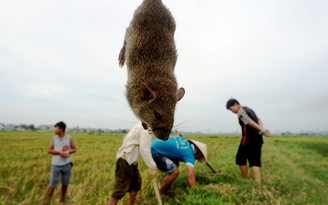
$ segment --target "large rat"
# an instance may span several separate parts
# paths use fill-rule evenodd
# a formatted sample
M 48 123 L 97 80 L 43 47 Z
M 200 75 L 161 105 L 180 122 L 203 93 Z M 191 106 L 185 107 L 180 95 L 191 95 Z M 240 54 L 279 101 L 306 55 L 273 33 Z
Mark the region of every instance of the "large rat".
M 128 71 L 128 77 L 126 87 L 126 97 L 130 106 L 134 113 L 142 122 L 143 127 L 146 129 L 150 128 L 156 137 L 163 140 L 168 140 L 174 121 L 174 116 L 176 103 L 183 97 L 185 92 L 184 88 L 178 89 L 174 70 L 177 59 L 177 53 L 174 40 L 175 26 L 175 21 L 171 13 L 162 2 L 161 0 L 144 0 L 140 6 L 135 10 L 134 15 L 126 32 L 123 46 L 119 55 L 119 66 L 124 67 L 125 59 Z

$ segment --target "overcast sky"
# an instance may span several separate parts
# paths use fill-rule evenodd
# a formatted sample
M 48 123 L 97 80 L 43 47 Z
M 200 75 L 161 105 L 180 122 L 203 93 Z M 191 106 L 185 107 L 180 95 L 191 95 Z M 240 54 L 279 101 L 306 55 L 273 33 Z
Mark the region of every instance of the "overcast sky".
M 240 129 L 236 115 L 225 109 L 226 101 L 233 96 L 243 105 L 250 107 L 264 121 L 264 126 L 273 132 L 288 131 L 298 132 L 302 130 L 323 131 L 328 129 L 328 0 L 307 0 L 235 1 L 163 0 L 164 4 L 171 10 L 177 24 L 175 36 L 176 45 L 179 55 L 175 70 L 179 85 L 186 89 L 185 97 L 177 104 L 175 123 L 181 131 L 201 131 L 205 133 L 234 132 Z M 63 119 L 69 127 L 77 126 L 114 129 L 119 128 L 130 128 L 138 121 L 129 107 L 124 94 L 127 77 L 126 67 L 119 68 L 117 59 L 123 40 L 125 29 L 129 24 L 134 11 L 142 1 L 138 0 L 74 1 L 22 1 L 1 0 L 0 5 L 0 123 L 53 124 Z

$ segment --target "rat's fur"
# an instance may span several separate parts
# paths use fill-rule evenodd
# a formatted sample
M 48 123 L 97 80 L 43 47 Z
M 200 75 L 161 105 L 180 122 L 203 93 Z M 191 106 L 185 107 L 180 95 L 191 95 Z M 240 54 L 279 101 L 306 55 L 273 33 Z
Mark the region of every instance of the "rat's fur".
M 135 10 L 134 15 L 126 31 L 124 44 L 119 57 L 120 65 L 123 66 L 125 58 L 128 70 L 128 78 L 126 86 L 126 96 L 130 106 L 134 113 L 143 123 L 144 127 L 151 128 L 156 137 L 160 139 L 167 140 L 171 132 L 173 126 L 174 120 L 175 105 L 183 96 L 185 92 L 183 88 L 177 89 L 177 81 L 174 73 L 174 69 L 177 59 L 177 54 L 174 40 L 175 26 L 175 22 L 171 13 L 160 0 L 144 0 L 142 4 Z

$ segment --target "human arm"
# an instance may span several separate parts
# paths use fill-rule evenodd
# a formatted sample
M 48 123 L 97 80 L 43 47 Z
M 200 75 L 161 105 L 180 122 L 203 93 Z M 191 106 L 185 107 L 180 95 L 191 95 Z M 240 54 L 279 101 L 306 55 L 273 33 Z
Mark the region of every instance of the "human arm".
M 69 151 L 69 154 L 75 153 L 76 151 L 76 146 L 74 141 L 73 138 L 70 138 L 70 145 L 71 147 Z
M 269 130 L 265 129 L 263 129 L 263 123 L 259 118 L 259 124 L 253 121 L 254 120 L 249 121 L 247 125 L 248 125 L 257 130 L 261 133 L 262 133 L 266 136 L 270 136 Z
M 261 119 L 259 117 L 258 119 L 258 123 L 261 128 L 262 130 L 263 128 L 263 123 Z
M 238 116 L 239 120 L 241 120 L 244 124 L 249 126 L 260 132 L 260 133 L 265 135 L 268 136 L 270 135 L 269 130 L 265 129 L 263 129 L 263 123 L 261 119 L 258 119 L 258 123 L 257 123 L 251 119 L 243 108 L 240 108 L 239 112 L 238 110 Z
M 196 180 L 194 172 L 194 167 L 189 165 L 187 165 L 187 178 L 188 182 L 191 187 L 196 185 Z
M 69 154 L 65 152 L 54 150 L 54 144 L 52 139 L 48 148 L 48 153 L 54 155 L 61 155 L 63 157 L 67 157 Z
M 259 131 L 259 133 L 262 129 L 260 125 L 252 120 L 250 121 L 249 121 L 247 125 L 248 125 L 253 128 Z
M 258 118 L 258 123 L 260 126 L 262 130 L 260 131 L 264 134 L 266 135 L 264 136 L 270 136 L 270 134 L 269 130 L 263 128 L 263 124 L 262 120 Z
M 147 166 L 148 166 L 150 178 L 154 178 L 155 174 L 156 174 L 157 168 L 156 164 L 153 159 L 151 153 L 151 148 L 152 136 L 151 131 L 149 134 L 148 131 L 143 130 L 140 134 L 140 142 L 139 144 L 140 154 Z

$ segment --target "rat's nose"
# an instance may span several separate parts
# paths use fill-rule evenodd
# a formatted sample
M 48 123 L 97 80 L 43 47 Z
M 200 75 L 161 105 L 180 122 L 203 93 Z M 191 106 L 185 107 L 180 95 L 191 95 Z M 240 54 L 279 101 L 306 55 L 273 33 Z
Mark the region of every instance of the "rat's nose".
M 156 138 L 157 138 L 164 141 L 168 140 L 168 139 L 170 135 L 170 131 L 168 131 L 164 128 L 159 128 L 161 129 L 157 129 L 153 130 L 153 132 Z
M 165 136 L 159 136 L 158 138 L 164 141 L 168 140 L 169 136 L 169 135 Z M 157 137 L 157 136 L 156 135 L 156 137 Z

